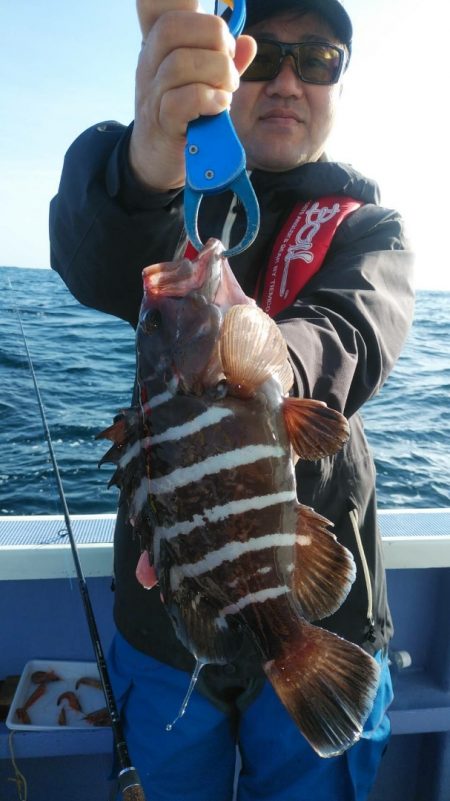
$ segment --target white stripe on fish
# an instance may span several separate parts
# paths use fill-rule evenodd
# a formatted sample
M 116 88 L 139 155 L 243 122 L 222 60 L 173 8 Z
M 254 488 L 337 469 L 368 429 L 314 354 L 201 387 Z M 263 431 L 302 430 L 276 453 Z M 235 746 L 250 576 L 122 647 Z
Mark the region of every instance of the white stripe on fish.
M 132 446 L 128 447 L 124 454 L 120 459 L 118 463 L 121 469 L 125 469 L 128 464 L 135 458 L 138 456 L 141 450 L 144 445 L 145 440 L 137 440 Z
M 142 410 L 144 414 L 151 413 L 151 410 L 173 399 L 174 393 L 169 391 L 165 391 L 157 395 L 154 396 L 142 406 Z
M 150 486 L 150 481 L 148 477 L 144 476 L 131 499 L 129 514 L 132 525 L 143 508 L 148 499 Z
M 217 407 L 213 407 L 199 415 L 192 420 L 180 425 L 171 427 L 157 435 L 150 437 L 151 444 L 157 444 L 167 441 L 175 441 L 199 432 L 203 429 L 217 424 L 227 417 L 234 416 L 231 409 Z
M 220 567 L 225 562 L 231 562 L 248 553 L 260 551 L 271 548 L 276 548 L 295 545 L 300 538 L 294 533 L 283 533 L 279 532 L 252 538 L 246 541 L 240 541 L 230 542 L 218 549 L 209 553 L 202 559 L 196 562 L 171 567 L 171 586 L 173 593 L 177 591 L 184 577 L 196 577 Z
M 219 612 L 219 616 L 216 623 L 220 626 L 221 620 L 228 615 L 239 613 L 242 609 L 251 604 L 259 603 L 263 603 L 268 600 L 273 599 L 290 592 L 291 588 L 286 585 L 278 585 L 280 586 L 260 590 L 254 593 L 250 593 L 237 601 L 237 603 L 231 604 L 225 607 Z
M 123 469 L 135 458 L 137 457 L 142 449 L 146 449 L 154 445 L 169 441 L 176 441 L 188 436 L 198 433 L 205 428 L 218 424 L 227 417 L 233 416 L 233 412 L 229 409 L 216 407 L 212 407 L 192 420 L 180 425 L 170 427 L 159 434 L 146 437 L 136 442 L 130 447 L 126 451 L 119 461 L 119 466 Z M 152 408 L 155 407 L 152 400 Z
M 192 483 L 200 481 L 207 475 L 213 475 L 223 470 L 227 470 L 247 465 L 263 459 L 272 458 L 281 458 L 286 456 L 284 449 L 278 445 L 251 445 L 209 457 L 187 467 L 177 468 L 168 474 L 151 480 L 151 491 L 153 495 L 165 494 Z
M 279 504 L 289 503 L 295 501 L 297 497 L 295 490 L 290 490 L 244 499 L 234 500 L 222 505 L 218 505 L 206 510 L 200 515 L 194 515 L 192 519 L 185 521 L 181 521 L 168 528 L 160 527 L 155 527 L 155 537 L 169 540 L 181 535 L 187 535 L 195 528 L 204 526 L 207 523 L 215 523 L 234 515 L 243 514 L 250 511 L 261 510 Z

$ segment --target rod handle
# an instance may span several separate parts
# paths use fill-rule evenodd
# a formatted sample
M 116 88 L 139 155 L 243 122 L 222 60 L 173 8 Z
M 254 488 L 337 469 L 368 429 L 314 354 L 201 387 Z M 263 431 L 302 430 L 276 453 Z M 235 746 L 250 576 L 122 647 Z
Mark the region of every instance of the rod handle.
M 144 792 L 137 772 L 134 767 L 128 767 L 120 771 L 118 778 L 120 790 L 124 801 L 146 801 Z
M 123 790 L 122 796 L 125 801 L 146 801 L 142 786 L 140 785 L 134 785 Z

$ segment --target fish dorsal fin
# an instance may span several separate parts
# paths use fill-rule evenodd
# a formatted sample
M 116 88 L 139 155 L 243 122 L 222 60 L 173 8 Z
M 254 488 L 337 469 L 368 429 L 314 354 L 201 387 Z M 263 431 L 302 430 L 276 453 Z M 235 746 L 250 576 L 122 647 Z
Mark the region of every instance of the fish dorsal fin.
M 315 460 L 335 454 L 345 444 L 349 436 L 349 427 L 346 418 L 340 413 L 320 401 L 311 399 L 285 398 L 283 402 L 283 414 L 290 441 L 297 455 L 304 459 Z
M 129 443 L 133 436 L 134 432 L 138 426 L 140 421 L 139 411 L 137 407 L 130 407 L 132 408 L 122 410 L 122 412 L 116 416 L 112 425 L 96 435 L 96 439 L 107 439 L 113 442 L 117 447 L 121 448 Z
M 339 609 L 349 593 L 356 575 L 352 553 L 339 543 L 329 528 L 332 524 L 325 518 L 306 506 L 300 505 L 298 510 L 297 529 L 297 539 L 295 555 L 295 568 L 292 581 L 292 590 L 297 597 L 301 606 L 303 616 L 308 620 L 319 620 L 332 614 Z
M 289 362 L 286 343 L 276 323 L 258 307 L 250 305 L 237 305 L 230 308 L 224 318 L 220 338 L 220 355 L 224 373 L 233 393 L 246 397 L 253 395 L 256 389 L 271 377 L 275 377 L 281 385 L 283 395 L 288 392 L 293 383 L 293 374 Z

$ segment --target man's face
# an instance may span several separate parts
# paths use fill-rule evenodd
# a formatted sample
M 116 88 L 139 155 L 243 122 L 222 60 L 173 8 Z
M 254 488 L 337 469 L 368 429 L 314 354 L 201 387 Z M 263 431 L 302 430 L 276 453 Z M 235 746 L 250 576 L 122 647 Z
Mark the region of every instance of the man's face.
M 235 128 L 246 152 L 248 169 L 257 168 L 276 172 L 289 170 L 303 163 L 315 161 L 321 156 L 332 127 L 342 86 L 341 82 L 328 86 L 305 83 L 298 77 L 292 58 L 286 57 L 277 77 L 267 82 L 248 82 L 242 81 L 233 98 L 231 114 Z M 313 37 L 334 44 L 339 44 L 331 28 L 312 13 L 303 15 L 287 12 L 248 28 L 245 32 L 254 36 L 269 38 L 288 43 L 301 42 Z

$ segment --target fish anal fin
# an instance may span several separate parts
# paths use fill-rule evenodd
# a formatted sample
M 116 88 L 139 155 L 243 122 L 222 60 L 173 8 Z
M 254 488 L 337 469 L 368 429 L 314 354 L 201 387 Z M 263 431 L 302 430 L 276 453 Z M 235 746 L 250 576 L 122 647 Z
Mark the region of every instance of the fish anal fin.
M 169 598 L 163 593 L 167 603 L 167 608 L 178 637 L 185 646 L 196 658 L 209 663 L 224 664 L 234 659 L 239 651 L 242 641 L 240 633 L 235 628 L 231 628 L 228 623 L 219 617 L 219 608 L 197 588 L 184 586 L 182 590 L 171 596 L 169 591 Z
M 360 738 L 364 724 L 371 710 L 377 689 L 379 677 L 379 667 L 376 661 L 359 647 L 329 632 L 301 620 L 298 631 L 298 640 L 286 646 L 283 654 L 267 663 L 264 667 L 267 676 L 280 699 L 311 746 L 322 758 L 340 755 Z
M 300 458 L 308 460 L 315 460 L 336 454 L 349 438 L 349 427 L 346 418 L 339 412 L 329 407 L 324 403 L 318 400 L 289 397 L 283 400 L 283 414 L 289 438 L 294 449 Z
M 308 620 L 319 620 L 332 614 L 339 609 L 349 592 L 356 576 L 354 560 L 351 552 L 339 543 L 329 528 L 333 524 L 312 509 L 299 504 L 297 522 L 297 540 L 295 556 L 295 568 L 292 580 L 292 590 L 296 594 L 302 609 L 303 616 Z
M 251 397 L 260 385 L 272 377 L 276 378 L 280 384 L 282 394 L 288 393 L 293 381 L 293 374 L 289 362 L 286 342 L 275 322 L 257 306 L 246 304 L 231 306 L 223 320 L 219 344 L 222 366 L 231 394 L 247 397 Z

